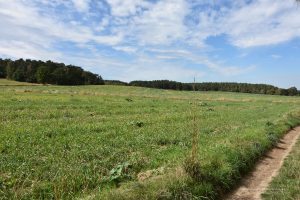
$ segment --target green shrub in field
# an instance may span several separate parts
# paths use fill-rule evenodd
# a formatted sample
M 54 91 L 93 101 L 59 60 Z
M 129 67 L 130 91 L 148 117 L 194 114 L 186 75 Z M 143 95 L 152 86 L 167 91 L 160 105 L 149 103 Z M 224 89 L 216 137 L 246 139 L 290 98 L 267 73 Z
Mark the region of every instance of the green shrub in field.
M 120 182 L 126 179 L 130 179 L 132 177 L 129 174 L 129 168 L 132 166 L 128 163 L 130 162 L 124 162 L 126 163 L 119 164 L 109 171 L 109 176 L 105 178 L 107 180 L 111 182 L 113 182 L 118 185 Z

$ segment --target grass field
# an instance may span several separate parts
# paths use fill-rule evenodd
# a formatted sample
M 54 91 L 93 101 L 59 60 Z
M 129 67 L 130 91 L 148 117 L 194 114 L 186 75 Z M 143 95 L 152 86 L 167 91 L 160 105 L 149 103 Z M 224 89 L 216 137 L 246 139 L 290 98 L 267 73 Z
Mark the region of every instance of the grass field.
M 0 199 L 72 199 L 77 198 L 102 199 L 190 199 L 204 197 L 216 199 L 236 184 L 242 174 L 246 173 L 260 156 L 275 143 L 284 132 L 300 123 L 300 97 L 292 97 L 242 94 L 215 92 L 195 92 L 175 91 L 119 86 L 1 86 L 0 91 Z M 196 116 L 199 141 L 198 159 L 200 163 L 201 177 L 192 177 L 183 170 L 185 161 L 191 150 L 193 126 L 193 111 Z M 192 102 L 196 102 L 194 107 Z
M 39 84 L 33 83 L 21 82 L 10 80 L 4 79 L 0 79 L 0 86 L 27 86 L 32 85 L 30 86 L 35 85 L 41 85 Z
M 300 199 L 300 194 L 299 190 L 300 186 L 300 139 L 293 148 L 293 149 L 291 153 L 287 158 L 284 163 L 283 167 L 282 167 L 278 176 L 274 178 L 270 185 L 268 189 L 262 197 L 266 200 L 296 200 Z

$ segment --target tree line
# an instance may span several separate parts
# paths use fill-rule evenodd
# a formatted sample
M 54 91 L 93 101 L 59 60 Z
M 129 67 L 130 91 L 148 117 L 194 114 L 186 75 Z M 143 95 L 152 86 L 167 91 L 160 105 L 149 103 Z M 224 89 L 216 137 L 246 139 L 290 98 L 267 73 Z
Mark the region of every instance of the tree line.
M 101 76 L 84 70 L 80 67 L 71 65 L 66 65 L 63 63 L 58 63 L 48 60 L 50 61 L 43 62 L 45 61 L 25 59 L 27 60 L 19 59 L 14 61 L 10 59 L 0 59 L 0 78 L 6 78 L 12 80 L 23 82 L 38 83 L 46 84 L 69 85 L 98 85 L 105 84 Z
M 271 85 L 263 84 L 235 83 L 225 82 L 187 83 L 165 80 L 143 81 L 133 81 L 128 83 L 117 80 L 103 80 L 101 76 L 84 70 L 80 67 L 70 65 L 66 65 L 63 63 L 57 63 L 49 60 L 45 62 L 40 60 L 20 59 L 14 61 L 10 59 L 0 59 L 0 78 L 5 78 L 17 81 L 35 83 L 65 85 L 114 85 L 135 86 L 153 88 L 163 89 L 182 90 L 191 91 L 195 89 L 197 91 L 217 91 L 236 92 L 260 94 L 278 95 L 293 96 L 300 95 L 300 90 L 299 92 L 295 86 L 288 89 L 279 88 Z
M 134 86 L 146 87 L 153 88 L 163 89 L 182 90 L 193 91 L 195 86 L 195 91 L 216 91 L 237 92 L 246 93 L 263 94 L 276 95 L 293 96 L 300 95 L 300 91 L 298 91 L 296 87 L 292 87 L 288 89 L 284 89 L 276 87 L 271 85 L 263 84 L 236 83 L 221 82 L 217 82 L 193 83 L 183 83 L 174 81 L 164 80 L 156 80 L 152 81 L 133 81 L 128 84 Z
M 123 86 L 127 86 L 130 85 L 126 82 L 121 81 L 117 80 L 104 80 L 105 85 L 116 85 Z

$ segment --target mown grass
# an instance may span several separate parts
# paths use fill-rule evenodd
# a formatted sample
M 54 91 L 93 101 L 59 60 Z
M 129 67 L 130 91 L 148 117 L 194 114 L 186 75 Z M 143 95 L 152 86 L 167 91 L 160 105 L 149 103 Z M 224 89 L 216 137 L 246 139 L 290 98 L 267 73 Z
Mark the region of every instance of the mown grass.
M 279 175 L 274 178 L 266 192 L 263 195 L 263 199 L 268 200 L 296 200 L 300 199 L 300 140 L 298 140 L 291 153 L 286 159 L 284 163 L 282 168 L 280 170 Z
M 0 88 L 0 199 L 71 199 L 78 198 L 113 199 L 188 199 L 200 197 L 218 198 L 224 192 L 234 186 L 241 175 L 249 170 L 256 159 L 274 143 L 286 130 L 300 122 L 299 113 L 300 98 L 294 97 L 269 96 L 214 92 L 185 92 L 121 86 L 78 86 L 74 87 L 54 86 L 8 86 Z M 198 159 L 200 163 L 201 179 L 186 175 L 183 164 L 191 151 L 193 117 L 191 113 L 193 100 L 197 102 L 194 110 L 198 124 L 199 148 Z M 138 175 L 152 169 L 151 177 L 143 181 L 138 181 Z

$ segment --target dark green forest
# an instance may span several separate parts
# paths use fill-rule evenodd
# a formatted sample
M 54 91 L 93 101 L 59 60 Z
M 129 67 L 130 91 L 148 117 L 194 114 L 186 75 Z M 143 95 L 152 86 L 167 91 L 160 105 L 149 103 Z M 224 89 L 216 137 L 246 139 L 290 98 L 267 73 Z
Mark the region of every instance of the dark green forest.
M 80 67 L 75 66 L 71 65 L 66 65 L 62 63 L 58 63 L 51 61 L 39 61 L 27 59 L 26 60 L 20 59 L 14 61 L 10 59 L 0 59 L 0 78 L 6 78 L 12 80 L 23 82 L 38 83 L 46 84 L 67 85 L 99 85 L 104 84 L 102 77 L 98 75 L 84 70 Z
M 237 92 L 246 93 L 263 94 L 276 95 L 295 96 L 300 94 L 296 87 L 292 87 L 288 89 L 284 89 L 276 87 L 271 85 L 263 84 L 236 83 L 221 82 L 217 82 L 193 83 L 184 83 L 166 80 L 156 80 L 152 81 L 132 81 L 128 85 L 135 86 L 164 89 L 181 90 L 186 90 L 190 91 L 195 89 L 197 91 L 216 91 Z

